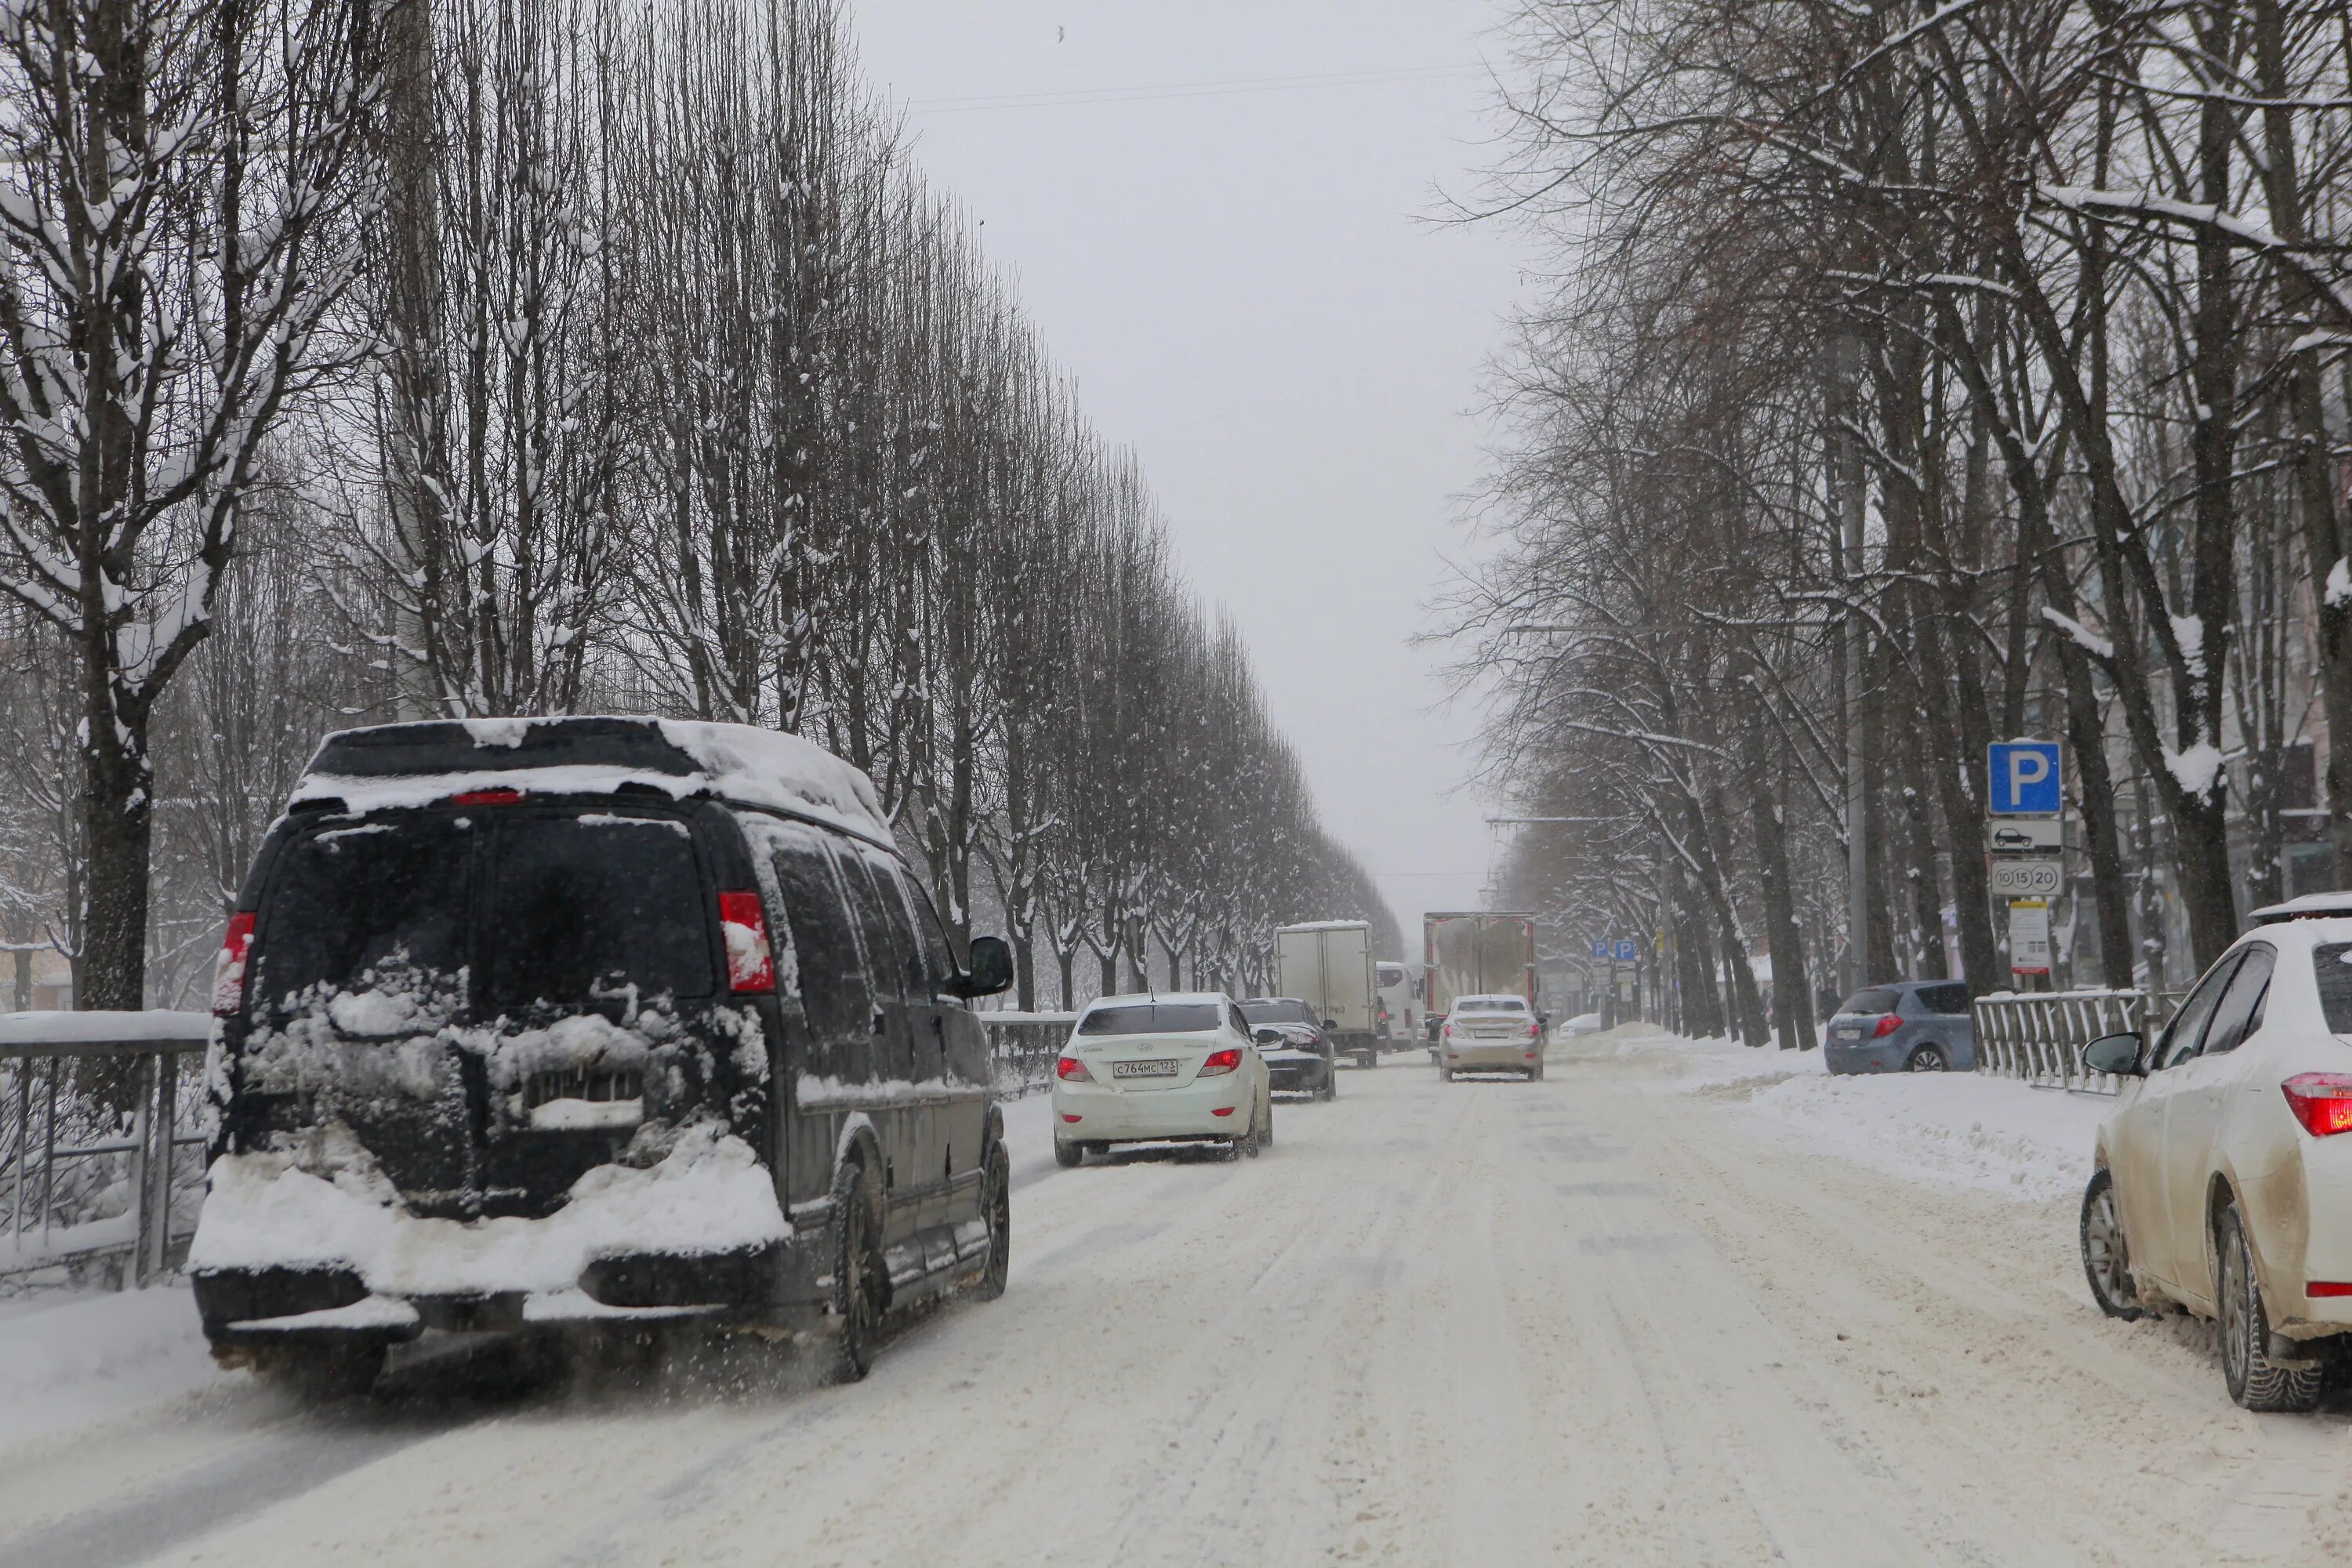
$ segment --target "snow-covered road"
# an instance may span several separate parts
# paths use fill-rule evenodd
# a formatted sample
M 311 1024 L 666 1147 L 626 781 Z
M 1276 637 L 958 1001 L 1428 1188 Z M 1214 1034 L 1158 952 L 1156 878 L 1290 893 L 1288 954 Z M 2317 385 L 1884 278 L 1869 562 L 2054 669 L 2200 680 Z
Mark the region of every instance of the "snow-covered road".
M 1015 1268 L 1003 1302 L 947 1310 L 903 1334 L 860 1387 L 709 1395 L 691 1390 L 463 1405 L 434 1389 L 382 1406 L 306 1415 L 235 1379 L 0 1452 L 0 1564 L 79 1568 L 122 1563 L 646 1564 L 1014 1563 L 2341 1563 L 2352 1542 L 2352 1438 L 2341 1405 L 2317 1418 L 2252 1417 L 2229 1405 L 2203 1335 L 2184 1324 L 2110 1324 L 2087 1304 L 2063 1201 L 1903 1174 L 1837 1155 L 1757 1112 L 1736 1083 L 1678 1093 L 1658 1057 L 1605 1038 L 1557 1046 L 1547 1082 L 1438 1082 L 1419 1057 L 1347 1075 L 1337 1104 L 1281 1106 L 1275 1150 L 1255 1163 L 1142 1158 L 1063 1173 L 1052 1165 L 1037 1104 L 1016 1106 Z

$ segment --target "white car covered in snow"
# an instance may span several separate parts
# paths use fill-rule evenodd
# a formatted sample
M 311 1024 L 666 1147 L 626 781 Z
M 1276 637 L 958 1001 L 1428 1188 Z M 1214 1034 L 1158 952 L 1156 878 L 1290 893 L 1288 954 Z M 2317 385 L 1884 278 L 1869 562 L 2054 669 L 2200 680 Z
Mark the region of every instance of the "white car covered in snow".
M 2133 1319 L 2150 1307 L 2175 1304 L 2218 1321 L 2225 1381 L 2233 1399 L 2253 1410 L 2309 1410 L 2320 1398 L 2327 1363 L 2341 1353 L 2352 1327 L 2352 896 L 2326 895 L 2257 912 L 2257 921 L 2200 979 L 2170 1023 L 2145 1047 L 2138 1035 L 2106 1036 L 2085 1049 L 2086 1066 L 2119 1076 L 2119 1102 L 2102 1125 L 2081 1216 L 2081 1245 L 2091 1290 L 2108 1314 Z
M 1077 1166 L 1088 1151 L 1102 1152 L 1117 1142 L 1208 1142 L 1223 1144 L 1230 1155 L 1255 1155 L 1272 1142 L 1270 1079 L 1251 1026 L 1234 1001 L 1220 993 L 1111 995 L 1098 999 L 1081 1016 L 1055 1064 L 1053 1100 L 1055 1158 L 1064 1166 Z

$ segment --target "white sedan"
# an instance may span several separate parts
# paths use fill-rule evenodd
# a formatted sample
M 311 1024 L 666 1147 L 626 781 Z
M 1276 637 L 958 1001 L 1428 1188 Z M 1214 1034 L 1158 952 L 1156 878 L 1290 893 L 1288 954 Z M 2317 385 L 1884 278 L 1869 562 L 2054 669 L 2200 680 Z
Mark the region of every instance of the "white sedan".
M 1223 1144 L 1231 1155 L 1257 1153 L 1272 1142 L 1270 1078 L 1248 1022 L 1232 998 L 1214 993 L 1108 996 L 1097 999 L 1082 1015 L 1056 1062 L 1053 1091 L 1056 1160 L 1064 1166 L 1077 1166 L 1089 1150 L 1099 1152 L 1119 1142 L 1212 1142 Z
M 2352 902 L 2337 894 L 2257 911 L 2258 923 L 2206 973 L 2151 1047 L 2131 1035 L 2106 1036 L 2085 1049 L 2086 1066 L 2119 1075 L 2119 1102 L 2102 1125 L 2081 1217 L 2080 1238 L 2089 1284 L 2101 1308 L 2121 1319 L 2171 1303 L 2219 1322 L 2225 1382 L 2232 1397 L 2251 1410 L 2310 1410 L 2320 1399 L 2327 1363 L 2352 1330 Z

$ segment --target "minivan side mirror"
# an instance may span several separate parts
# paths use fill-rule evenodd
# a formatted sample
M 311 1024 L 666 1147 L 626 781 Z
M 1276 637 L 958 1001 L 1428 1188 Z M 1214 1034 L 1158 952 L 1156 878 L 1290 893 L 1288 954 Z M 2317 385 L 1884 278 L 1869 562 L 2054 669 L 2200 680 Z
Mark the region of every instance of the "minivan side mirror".
M 1013 952 L 1004 939 L 992 935 L 979 935 L 971 938 L 969 944 L 969 970 L 960 989 L 969 997 L 987 996 L 1003 993 L 1013 984 L 1015 977 Z
M 2141 1070 L 2139 1060 L 2142 1047 L 2140 1037 L 2130 1032 L 2102 1036 L 2084 1047 L 2083 1059 L 2086 1068 L 2091 1071 L 2114 1075 L 2137 1076 Z

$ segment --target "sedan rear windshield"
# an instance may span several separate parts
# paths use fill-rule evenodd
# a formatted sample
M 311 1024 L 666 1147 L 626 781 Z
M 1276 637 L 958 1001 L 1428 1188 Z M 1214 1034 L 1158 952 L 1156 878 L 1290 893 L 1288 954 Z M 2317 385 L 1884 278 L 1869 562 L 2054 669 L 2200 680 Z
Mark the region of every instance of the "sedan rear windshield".
M 1138 1004 L 1098 1008 L 1089 1012 L 1078 1024 L 1077 1033 L 1082 1036 L 1116 1036 L 1208 1031 L 1221 1026 L 1221 1008 L 1211 1003 L 1187 1003 L 1183 1004 Z
M 1317 1022 L 1312 1011 L 1303 1002 L 1289 1000 L 1276 1001 L 1245 1001 L 1239 1004 L 1244 1017 L 1255 1026 L 1280 1023 L 1296 1023 L 1312 1025 Z
M 1455 1004 L 1454 1011 L 1465 1013 L 1486 1012 L 1501 1013 L 1524 1013 L 1527 1005 L 1518 998 L 1465 998 Z
M 1874 988 L 1858 991 L 1841 1006 L 1840 1013 L 1851 1015 L 1879 1015 L 1895 1013 L 1897 1009 L 1897 994 L 1891 989 Z
M 2330 1033 L 2352 1035 L 2352 942 L 2316 945 L 2312 952 L 2315 975 L 2326 1026 Z

